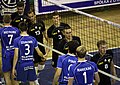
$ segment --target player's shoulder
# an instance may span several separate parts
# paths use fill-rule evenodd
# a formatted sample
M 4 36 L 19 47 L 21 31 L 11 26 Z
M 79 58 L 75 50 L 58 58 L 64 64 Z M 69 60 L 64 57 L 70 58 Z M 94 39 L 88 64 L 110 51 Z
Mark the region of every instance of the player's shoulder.
M 113 55 L 113 51 L 110 49 L 109 48 L 106 52 L 106 54 L 108 54 Z
M 99 51 L 98 53 L 97 51 L 93 56 L 93 58 L 98 58 L 100 55 Z
M 36 39 L 36 38 L 30 35 L 27 37 L 30 37 L 32 39 Z
M 69 56 L 66 54 L 62 54 L 64 55 L 60 55 L 59 58 L 59 59 L 63 59 L 61 60 L 65 59 L 67 59 L 65 58 Z
M 95 62 L 88 60 L 86 61 L 92 65 L 96 65 Z
M 81 39 L 77 36 L 72 36 L 74 40 L 75 39 Z
M 53 25 L 52 25 L 47 29 L 49 30 L 53 30 L 55 27 L 54 23 Z
M 19 13 L 15 12 L 10 15 L 12 16 L 17 16 L 18 14 Z
M 66 43 L 67 43 L 67 41 L 64 37 L 63 39 L 59 41 L 59 44 Z
M 97 62 L 100 57 L 100 54 L 98 52 L 94 54 L 92 58 L 91 56 L 91 61 L 96 62 Z
M 17 27 L 11 26 L 12 29 L 16 31 L 20 31 Z
M 36 42 L 37 41 L 36 38 L 30 35 L 31 36 L 28 36 L 31 40 Z
M 20 39 L 21 41 L 22 36 L 19 36 L 15 38 L 15 39 L 13 40 L 18 42 Z
M 2 26 L 0 29 L 0 34 L 4 29 Z
M 68 55 L 64 54 L 62 55 L 60 55 L 59 58 L 64 58 Z
M 60 22 L 61 27 L 62 26 L 66 26 L 66 23 L 62 22 Z

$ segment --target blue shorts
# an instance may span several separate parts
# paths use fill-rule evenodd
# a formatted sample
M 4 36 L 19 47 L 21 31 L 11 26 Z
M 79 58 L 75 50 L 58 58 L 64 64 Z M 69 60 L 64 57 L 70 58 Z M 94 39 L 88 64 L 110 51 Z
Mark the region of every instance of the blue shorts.
M 16 78 L 17 81 L 27 82 L 28 81 L 35 81 L 37 78 L 36 72 L 33 64 L 27 63 L 28 64 L 24 63 L 18 63 L 16 69 L 17 73 Z M 33 62 L 32 61 L 32 63 L 33 63 Z
M 59 85 L 68 85 L 68 83 L 65 83 L 59 82 Z
M 12 70 L 13 60 L 14 55 L 14 51 L 5 51 L 7 52 L 3 54 L 2 57 L 2 70 L 3 72 L 7 72 Z

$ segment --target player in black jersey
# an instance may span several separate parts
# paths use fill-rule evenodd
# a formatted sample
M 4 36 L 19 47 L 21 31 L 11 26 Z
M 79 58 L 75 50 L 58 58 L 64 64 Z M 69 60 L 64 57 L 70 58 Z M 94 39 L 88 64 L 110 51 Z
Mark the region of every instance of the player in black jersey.
M 45 37 L 47 41 L 45 26 L 44 22 L 40 19 L 36 17 L 35 13 L 31 10 L 28 12 L 28 15 L 29 19 L 30 17 L 31 23 L 29 26 L 28 34 L 34 37 L 35 37 L 38 42 L 43 43 L 43 37 Z M 35 58 L 34 62 L 36 67 L 35 67 L 37 72 L 38 69 L 39 71 L 44 69 L 45 65 L 45 61 L 42 61 L 41 56 L 40 58 L 36 51 L 34 51 L 34 60 Z M 37 46 L 39 47 L 41 52 L 42 52 L 44 56 L 46 55 L 45 48 L 43 46 L 39 45 Z M 37 84 L 37 81 L 36 82 Z
M 58 12 L 53 12 L 53 18 L 52 16 L 53 21 L 53 25 L 51 26 L 50 27 L 47 31 L 48 40 L 48 44 L 51 48 L 52 42 L 52 38 L 53 40 L 53 49 L 57 49 L 59 41 L 63 39 L 64 37 L 63 32 L 62 34 L 62 30 L 64 30 L 65 23 L 60 22 L 61 17 L 60 16 Z M 58 55 L 58 54 L 54 52 L 52 52 L 52 65 L 55 69 L 57 65 Z M 47 53 L 48 53 L 48 52 L 47 51 Z
M 115 76 L 116 76 L 116 73 L 113 61 L 113 55 L 112 50 L 107 50 L 107 44 L 105 40 L 101 40 L 97 42 L 97 45 L 99 52 L 94 55 L 91 59 L 91 61 L 95 62 L 97 64 L 98 68 L 99 69 L 110 74 L 110 73 Z M 100 82 L 99 85 L 111 85 L 116 82 L 115 81 L 115 80 L 110 78 L 110 77 L 107 76 L 101 73 L 99 73 L 100 78 Z
M 81 42 L 79 37 L 77 36 L 73 36 L 72 33 L 72 29 L 71 28 L 67 23 L 64 28 L 65 28 L 63 31 L 63 35 L 66 37 L 64 38 L 59 42 L 58 46 L 58 50 L 61 52 L 66 53 L 64 54 L 68 53 L 68 42 L 73 41 L 71 40 L 76 40 L 79 44 L 80 46 L 81 44 Z
M 17 12 L 12 13 L 11 16 L 12 20 L 11 25 L 18 28 L 19 23 L 23 21 L 27 23 L 28 24 L 29 24 L 29 20 L 30 21 L 28 17 L 26 16 L 28 15 L 24 12 L 25 6 L 25 5 L 23 1 L 19 1 L 21 2 L 17 2 Z

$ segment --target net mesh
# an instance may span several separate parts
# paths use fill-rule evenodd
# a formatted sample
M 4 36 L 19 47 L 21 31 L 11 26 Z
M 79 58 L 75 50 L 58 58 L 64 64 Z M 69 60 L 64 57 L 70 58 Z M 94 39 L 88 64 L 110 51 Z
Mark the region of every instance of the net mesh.
M 84 15 L 71 12 L 63 12 L 65 13 L 61 13 L 62 19 L 61 18 L 62 22 L 68 23 L 72 28 L 72 31 L 73 35 L 78 36 L 80 37 L 82 44 L 86 46 L 88 51 L 92 51 L 97 50 L 97 46 L 96 45 L 97 41 L 102 39 L 103 41 L 103 39 L 107 41 L 108 45 L 108 48 L 118 48 L 120 46 L 120 42 L 119 38 L 120 40 L 119 34 L 120 36 L 120 29 L 118 27 L 110 25 L 110 24 L 103 22 L 99 20 L 94 19 Z M 52 20 L 53 19 L 47 19 L 45 20 L 46 26 L 46 28 L 49 28 L 52 23 L 51 24 Z M 46 15 L 48 17 L 52 15 Z
M 76 36 L 79 36 L 82 44 L 83 45 L 86 47 L 89 52 L 95 52 L 93 51 L 97 50 L 97 46 L 96 45 L 98 40 L 106 40 L 108 44 L 108 48 L 109 48 L 113 49 L 114 53 L 114 56 L 117 56 L 113 59 L 115 59 L 115 64 L 119 66 L 120 64 L 119 60 L 120 50 L 120 25 L 110 21 L 104 20 L 106 19 L 97 18 L 91 15 L 89 17 L 89 14 L 79 13 L 79 11 L 76 12 L 76 9 L 72 11 L 71 10 L 66 12 L 61 12 L 60 10 L 60 14 L 62 18 L 61 21 L 62 22 L 68 23 L 72 28 L 72 34 Z M 47 30 L 53 23 L 52 22 L 52 14 L 45 14 L 43 15 L 38 16 L 43 19 L 45 23 L 46 27 Z M 120 73 L 118 69 L 117 70 L 117 74 L 119 75 Z M 44 5 L 48 4 L 48 2 L 46 3 L 44 3 Z M 62 7 L 61 4 L 60 7 Z M 51 5 L 50 2 L 49 4 Z

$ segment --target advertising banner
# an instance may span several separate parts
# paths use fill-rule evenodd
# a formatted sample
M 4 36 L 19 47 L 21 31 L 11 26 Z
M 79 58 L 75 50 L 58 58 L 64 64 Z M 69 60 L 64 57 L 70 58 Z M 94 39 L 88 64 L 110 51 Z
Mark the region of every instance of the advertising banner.
M 72 8 L 81 9 L 86 9 L 96 7 L 100 7 L 104 6 L 115 5 L 120 4 L 120 0 L 53 0 L 51 1 L 55 2 L 59 4 L 62 4 Z M 37 15 L 42 14 L 49 13 L 55 10 L 64 10 L 64 9 L 55 5 L 45 1 L 46 0 L 34 0 L 35 12 Z

